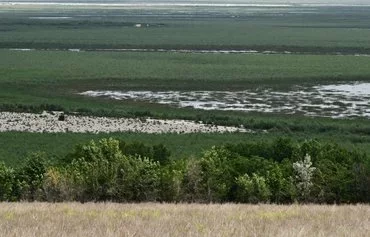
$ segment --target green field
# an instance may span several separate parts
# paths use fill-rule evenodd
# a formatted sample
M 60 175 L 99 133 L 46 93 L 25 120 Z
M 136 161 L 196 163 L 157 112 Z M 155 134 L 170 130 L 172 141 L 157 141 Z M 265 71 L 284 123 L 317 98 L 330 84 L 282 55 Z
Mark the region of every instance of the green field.
M 254 88 L 274 87 L 282 89 L 289 89 L 295 86 L 313 85 L 349 81 L 370 81 L 369 57 L 321 55 L 252 55 L 240 54 L 234 55 L 200 54 L 158 53 L 150 52 L 84 52 L 34 51 L 24 52 L 4 50 L 0 50 L 0 95 L 4 104 L 26 104 L 30 105 L 47 104 L 54 104 L 62 106 L 67 110 L 104 108 L 109 107 L 115 110 L 146 110 L 160 111 L 163 106 L 139 103 L 131 101 L 119 102 L 87 98 L 77 94 L 87 90 L 215 90 L 238 90 Z
M 41 8 L 33 7 L 8 7 L 1 9 L 0 31 L 6 32 L 0 36 L 0 46 L 4 47 L 21 48 L 33 47 L 40 48 L 131 48 L 225 48 L 259 48 L 269 50 L 279 49 L 284 50 L 314 52 L 338 52 L 370 51 L 369 15 L 370 7 L 302 7 L 298 6 L 289 8 L 279 7 L 188 7 L 176 8 L 172 7 L 124 8 L 62 7 L 64 8 L 46 7 Z M 38 19 L 38 17 L 71 17 L 64 19 Z M 142 24 L 141 29 L 133 26 L 138 23 Z
M 311 118 L 298 114 L 294 115 L 195 110 L 132 100 L 118 101 L 105 98 L 90 98 L 77 94 L 87 90 L 141 90 L 160 91 L 225 90 L 232 91 L 250 89 L 277 88 L 286 92 L 297 86 L 308 86 L 346 82 L 370 82 L 370 57 L 357 55 L 370 53 L 370 7 L 262 8 L 256 7 L 232 8 L 202 7 L 194 8 L 186 7 L 179 9 L 170 7 L 136 8 L 107 8 L 67 7 L 63 8 L 2 6 L 0 10 L 0 111 L 23 111 L 38 112 L 56 109 L 90 115 L 107 116 L 178 118 L 204 121 L 210 123 L 230 125 L 242 125 L 255 130 L 257 134 L 203 134 L 180 135 L 114 134 L 112 136 L 133 141 L 142 141 L 149 144 L 162 143 L 169 147 L 174 157 L 182 157 L 194 155 L 213 145 L 244 140 L 266 139 L 271 140 L 280 136 L 287 136 L 297 140 L 316 138 L 324 141 L 333 140 L 349 147 L 355 147 L 369 152 L 370 142 L 370 126 L 366 118 L 350 119 Z M 104 134 L 36 134 L 7 132 L 0 134 L 0 158 L 8 164 L 18 165 L 28 153 L 39 150 L 47 152 L 52 157 L 62 157 L 77 143 L 108 136 Z M 160 52 L 121 52 L 115 51 L 103 52 L 96 49 L 117 49 L 122 48 L 163 49 L 237 49 L 266 51 L 278 51 L 272 54 L 231 54 Z M 35 51 L 15 51 L 8 48 L 31 48 Z M 80 52 L 66 51 L 73 48 L 85 50 Z M 58 19 L 49 17 L 71 17 Z M 143 27 L 134 27 L 139 23 Z
M 13 132 L 0 133 L 0 159 L 10 166 L 16 167 L 21 165 L 25 158 L 34 152 L 42 151 L 47 153 L 52 162 L 58 161 L 73 151 L 76 145 L 86 143 L 93 139 L 96 140 L 103 138 L 113 137 L 129 143 L 132 142 L 142 142 L 147 145 L 156 145 L 161 143 L 165 145 L 171 153 L 171 158 L 174 159 L 194 157 L 198 157 L 202 152 L 216 145 L 223 145 L 227 143 L 235 144 L 241 142 L 261 141 L 270 142 L 282 137 L 289 138 L 297 142 L 302 142 L 306 140 L 315 139 L 321 142 L 335 142 L 351 150 L 358 150 L 370 153 L 370 143 L 369 126 L 361 125 L 352 131 L 345 131 L 352 127 L 342 123 L 340 128 L 335 122 L 319 126 L 321 122 L 317 122 L 316 129 L 312 129 L 308 120 L 302 125 L 306 130 L 297 132 L 289 131 L 288 126 L 283 127 L 284 122 L 276 120 L 274 128 L 270 129 L 268 133 L 263 133 L 259 132 L 252 134 L 235 133 L 219 134 L 150 134 L 130 133 L 94 134 L 72 133 L 60 134 Z M 254 119 L 258 120 L 258 117 Z

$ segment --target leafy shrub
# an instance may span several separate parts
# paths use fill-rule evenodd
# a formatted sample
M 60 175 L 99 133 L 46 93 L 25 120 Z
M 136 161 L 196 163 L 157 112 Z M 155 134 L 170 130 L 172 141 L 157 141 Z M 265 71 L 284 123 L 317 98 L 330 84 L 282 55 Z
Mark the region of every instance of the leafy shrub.
M 160 189 L 159 191 L 160 183 L 160 166 L 158 162 L 154 162 L 147 158 L 136 157 L 127 157 L 127 161 L 119 169 L 118 178 L 117 182 L 118 188 L 117 193 L 118 191 L 117 197 L 119 201 L 155 201 L 159 199 Z
M 16 195 L 20 200 L 36 201 L 36 200 L 40 201 L 44 200 L 44 194 L 43 185 L 45 174 L 47 169 L 46 160 L 46 154 L 42 153 L 33 153 L 28 157 L 24 166 L 20 168 L 16 174 Z
M 225 201 L 228 199 L 228 195 L 233 182 L 232 173 L 228 161 L 232 159 L 232 155 L 229 151 L 222 147 L 213 147 L 209 150 L 204 152 L 202 157 L 199 162 L 199 164 L 201 171 L 201 183 L 204 199 L 209 202 L 216 202 Z
M 170 156 L 171 154 L 169 150 L 162 144 L 159 144 L 151 146 L 146 146 L 144 143 L 140 142 L 127 143 L 123 141 L 120 141 L 119 146 L 121 151 L 124 155 L 145 157 L 151 159 L 151 160 L 160 162 L 163 165 L 168 164 L 170 160 Z
M 47 201 L 56 202 L 68 201 L 72 201 L 76 199 L 71 195 L 72 182 L 68 182 L 69 178 L 68 174 L 66 174 L 65 169 L 57 167 L 51 167 L 46 171 L 43 187 L 45 193 L 45 197 Z
M 13 169 L 6 167 L 4 163 L 2 162 L 0 162 L 0 201 L 5 201 L 14 199 L 13 198 L 12 193 L 13 195 L 13 189 L 15 178 L 15 174 Z
M 46 161 L 46 155 L 42 153 L 33 153 L 22 167 L 14 170 L 0 163 L 0 201 L 24 200 L 31 201 L 106 201 L 129 202 L 154 201 L 177 202 L 240 202 L 257 203 L 261 202 L 290 203 L 298 200 L 306 202 L 327 203 L 345 203 L 370 202 L 370 158 L 357 150 L 348 150 L 335 144 L 323 144 L 317 141 L 309 140 L 302 143 L 296 143 L 288 139 L 279 139 L 273 142 L 243 143 L 214 147 L 203 152 L 202 156 L 170 161 L 168 149 L 163 145 L 148 146 L 142 143 L 126 143 L 110 138 L 79 145 L 57 166 L 49 166 Z
M 171 162 L 173 163 L 161 167 L 160 174 L 160 201 L 169 202 L 179 202 L 184 200 L 184 194 L 185 192 L 183 184 L 184 184 L 185 173 L 187 161 L 183 160 L 178 160 Z
M 266 179 L 265 178 L 254 173 L 253 173 L 251 177 L 250 176 L 246 174 L 242 176 L 240 176 L 236 178 L 237 191 L 237 200 L 238 202 L 247 203 L 251 203 L 268 202 L 270 197 L 271 193 L 266 183 Z

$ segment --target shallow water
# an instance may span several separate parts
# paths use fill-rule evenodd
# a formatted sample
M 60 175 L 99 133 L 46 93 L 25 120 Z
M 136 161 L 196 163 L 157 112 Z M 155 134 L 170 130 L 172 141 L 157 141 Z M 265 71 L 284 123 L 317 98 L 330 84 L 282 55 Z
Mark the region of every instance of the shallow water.
M 342 2 L 338 3 L 330 2 L 311 1 L 306 2 L 292 1 L 280 1 L 276 2 L 270 1 L 266 3 L 260 3 L 256 2 L 244 3 L 236 1 L 231 1 L 227 3 L 211 2 L 198 2 L 198 3 L 190 1 L 177 3 L 164 1 L 162 2 L 156 2 L 144 1 L 136 3 L 131 2 L 127 3 L 114 3 L 94 2 L 83 2 L 85 1 L 76 2 L 68 1 L 68 0 L 61 2 L 54 2 L 51 0 L 42 2 L 34 1 L 8 1 L 0 2 L 0 5 L 42 5 L 65 6 L 93 6 L 116 7 L 265 7 L 269 8 L 274 7 L 294 7 L 298 6 L 307 7 L 327 7 L 331 6 L 340 7 L 370 6 L 367 2 L 363 1 L 353 2 Z
M 21 2 L 14 1 L 0 2 L 0 5 L 42 5 L 65 6 L 88 6 L 123 7 L 178 7 L 293 7 L 293 4 L 285 4 L 281 3 L 275 4 L 261 3 L 263 4 L 253 3 L 190 3 L 186 3 L 158 2 L 150 2 L 128 3 L 113 3 L 91 2 L 67 2 L 69 1 L 61 2 L 54 2 L 50 1 L 40 2 L 33 1 Z
M 95 51 L 100 52 L 98 51 L 109 52 L 149 52 L 172 53 L 195 54 L 238 54 L 261 55 L 271 55 L 280 54 L 278 55 L 287 54 L 299 54 L 299 52 L 293 52 L 285 50 L 286 51 L 262 50 L 249 49 L 239 50 L 228 50 L 216 49 L 212 50 L 202 49 L 167 49 L 145 48 L 110 48 L 112 49 L 106 48 L 107 49 L 101 48 L 87 48 L 81 49 L 77 48 L 69 49 L 50 49 L 44 48 L 46 49 L 26 48 L 7 48 L 7 50 L 16 51 L 29 51 L 33 50 L 38 51 L 42 50 L 43 51 L 67 51 L 80 52 Z M 369 57 L 370 57 L 370 54 L 348 53 L 344 54 L 340 52 L 331 52 L 326 55 L 343 56 Z M 151 27 L 149 26 L 143 26 L 146 27 Z
M 344 117 L 365 117 L 370 118 L 370 83 L 357 83 L 353 84 L 327 85 L 308 87 L 297 87 L 293 90 L 285 92 L 268 89 L 261 89 L 238 91 L 138 91 L 86 91 L 79 94 L 94 97 L 107 97 L 118 100 L 126 100 L 145 101 L 153 103 L 164 104 L 176 107 L 187 107 L 205 110 L 214 110 L 237 111 L 294 114 L 301 114 L 309 116 L 331 117 L 335 118 Z
M 357 83 L 353 84 L 344 84 L 330 85 L 320 86 L 316 88 L 318 89 L 325 92 L 330 92 L 344 95 L 361 96 L 361 95 L 365 96 L 369 96 L 370 94 L 370 83 Z
M 33 19 L 48 20 L 56 20 L 61 19 L 59 20 L 68 19 L 72 19 L 72 17 L 64 16 L 42 16 L 38 17 L 29 17 L 29 19 Z

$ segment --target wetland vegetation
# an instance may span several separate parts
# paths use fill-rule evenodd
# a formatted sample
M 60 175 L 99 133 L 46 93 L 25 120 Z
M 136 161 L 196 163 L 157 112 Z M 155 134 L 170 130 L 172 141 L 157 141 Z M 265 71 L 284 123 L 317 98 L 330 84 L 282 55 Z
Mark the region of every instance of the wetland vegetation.
M 369 98 L 368 90 L 344 95 L 339 93 L 344 85 L 368 85 L 370 78 L 370 18 L 370 6 L 304 6 L 300 5 L 282 6 L 170 6 L 121 6 L 101 7 L 85 5 L 58 6 L 10 5 L 2 4 L 0 10 L 0 112 L 22 112 L 63 111 L 66 116 L 84 116 L 171 119 L 184 119 L 212 125 L 225 125 L 252 129 L 254 133 L 192 134 L 98 133 L 37 133 L 9 131 L 0 133 L 0 158 L 9 167 L 19 168 L 30 153 L 39 151 L 46 152 L 48 160 L 54 165 L 67 156 L 76 144 L 84 144 L 90 140 L 114 137 L 127 142 L 142 142 L 151 147 L 161 143 L 169 149 L 171 160 L 181 160 L 191 157 L 201 157 L 202 151 L 211 149 L 213 145 L 219 146 L 251 141 L 266 144 L 282 137 L 289 137 L 295 145 L 314 139 L 323 144 L 330 141 L 339 144 L 335 149 L 346 152 L 365 153 L 358 163 L 369 169 L 367 155 L 370 151 Z M 80 94 L 88 91 L 111 93 L 93 97 Z M 340 169 L 348 171 L 355 168 L 357 163 L 341 165 Z M 355 177 L 345 189 L 353 191 Z M 272 158 L 271 154 L 264 154 L 263 158 L 270 162 Z M 252 171 L 241 182 L 254 178 Z M 228 102 L 233 103 L 230 110 L 223 109 Z M 237 111 L 241 103 L 247 111 Z M 262 102 L 270 106 L 260 110 Z M 178 106 L 183 100 L 191 103 Z M 344 199 L 349 202 L 354 202 L 358 199 Z M 202 102 L 204 106 L 190 106 Z M 236 201 L 232 198 L 219 201 Z M 163 95 L 171 97 L 163 101 Z M 220 106 L 209 106 L 214 102 Z

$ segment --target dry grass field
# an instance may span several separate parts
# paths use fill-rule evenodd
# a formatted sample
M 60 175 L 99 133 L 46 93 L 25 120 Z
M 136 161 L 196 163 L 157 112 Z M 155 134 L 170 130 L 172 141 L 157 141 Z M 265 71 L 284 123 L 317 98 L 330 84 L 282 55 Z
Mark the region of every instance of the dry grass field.
M 73 203 L 62 203 L 58 204 L 46 203 L 0 203 L 0 236 L 213 236 L 359 236 L 370 236 L 370 206 L 366 205 L 345 206 L 293 205 L 282 206 L 276 205 L 245 205 L 233 204 L 213 205 L 191 204 L 137 204 L 89 203 L 85 204 Z

